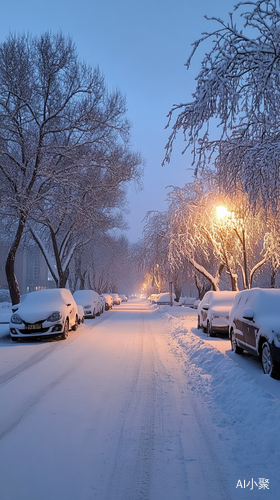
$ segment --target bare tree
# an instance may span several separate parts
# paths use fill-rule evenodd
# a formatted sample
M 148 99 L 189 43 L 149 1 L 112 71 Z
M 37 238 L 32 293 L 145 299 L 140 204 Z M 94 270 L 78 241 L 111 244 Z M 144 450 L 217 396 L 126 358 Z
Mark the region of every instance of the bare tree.
M 233 10 L 241 17 L 230 14 L 227 23 L 218 18 L 207 19 L 216 23 L 217 28 L 212 31 L 203 33 L 201 38 L 193 44 L 193 50 L 186 64 L 188 69 L 197 48 L 204 42 L 211 46 L 201 63 L 201 69 L 197 77 L 196 89 L 190 102 L 173 106 L 169 114 L 168 127 L 173 121 L 172 130 L 166 148 L 165 161 L 170 162 L 174 140 L 179 131 L 183 132 L 187 148 L 191 147 L 193 152 L 193 162 L 196 174 L 204 169 L 209 161 L 214 161 L 219 177 L 220 182 L 229 193 L 239 189 L 240 182 L 253 203 L 260 197 L 265 204 L 277 208 L 280 191 L 279 134 L 280 94 L 280 67 L 279 34 L 280 13 L 278 0 L 252 0 L 239 2 Z
M 170 195 L 170 259 L 174 266 L 183 258 L 187 258 L 194 268 L 207 278 L 211 283 L 214 290 L 219 290 L 219 284 L 222 270 L 225 268 L 231 280 L 232 290 L 238 290 L 238 271 L 241 271 L 244 288 L 250 288 L 255 273 L 270 258 L 272 245 L 262 246 L 269 232 L 264 210 L 260 207 L 252 212 L 247 196 L 241 193 L 232 197 L 223 195 L 215 190 L 206 191 L 205 185 L 201 182 L 193 184 L 186 185 L 183 189 L 175 188 Z M 216 274 L 209 273 L 209 263 L 213 265 L 214 261 L 216 265 Z M 217 212 L 218 208 L 222 209 L 222 213 Z
M 108 178 L 114 186 L 119 182 L 132 179 L 139 180 L 142 165 L 140 155 L 131 156 L 129 149 L 129 137 L 130 125 L 125 117 L 125 100 L 118 90 L 110 94 L 106 88 L 103 77 L 98 68 L 94 69 L 79 61 L 73 41 L 62 34 L 45 33 L 38 37 L 10 35 L 0 46 L 0 177 L 1 211 L 10 216 L 17 224 L 6 262 L 6 274 L 13 304 L 20 301 L 20 295 L 14 269 L 15 256 L 28 218 L 48 196 L 49 192 L 56 190 L 59 197 L 59 187 L 66 184 L 73 185 L 78 172 L 88 169 L 102 168 L 106 170 Z

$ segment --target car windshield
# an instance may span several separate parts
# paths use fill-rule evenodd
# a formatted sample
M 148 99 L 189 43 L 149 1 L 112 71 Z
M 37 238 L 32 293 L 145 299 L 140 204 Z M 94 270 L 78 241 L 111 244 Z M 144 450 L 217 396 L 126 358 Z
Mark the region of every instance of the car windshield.
M 232 305 L 234 301 L 236 294 L 236 292 L 226 292 L 221 294 L 219 293 L 216 297 L 214 293 L 213 295 L 211 305 Z

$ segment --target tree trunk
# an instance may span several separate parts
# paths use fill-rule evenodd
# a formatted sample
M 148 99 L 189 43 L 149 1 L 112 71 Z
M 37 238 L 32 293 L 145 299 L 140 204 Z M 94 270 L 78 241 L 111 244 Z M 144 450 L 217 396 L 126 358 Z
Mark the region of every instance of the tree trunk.
M 69 267 L 67 267 L 64 272 L 61 272 L 59 278 L 58 288 L 65 288 L 66 286 L 69 275 Z
M 239 291 L 238 286 L 238 277 L 237 275 L 233 273 L 228 273 L 230 274 L 232 289 L 232 291 Z
M 175 272 L 172 278 L 173 278 L 173 282 L 175 297 L 175 301 L 178 302 L 179 302 L 181 295 L 181 286 L 179 284 L 178 272 Z
M 9 251 L 6 261 L 5 269 L 11 300 L 13 305 L 20 303 L 20 292 L 19 287 L 15 273 L 15 258 L 21 239 L 25 225 L 26 220 L 26 216 L 21 215 L 18 226 L 16 234 Z
M 211 289 L 211 281 L 210 283 L 209 279 L 207 283 L 201 283 L 196 273 L 195 272 L 194 277 L 195 282 L 198 292 L 200 301 L 201 300 L 202 300 L 206 292 L 210 291 Z
M 270 286 L 271 288 L 275 288 L 276 282 L 276 277 L 277 269 L 276 269 L 273 267 L 272 266 L 271 275 Z

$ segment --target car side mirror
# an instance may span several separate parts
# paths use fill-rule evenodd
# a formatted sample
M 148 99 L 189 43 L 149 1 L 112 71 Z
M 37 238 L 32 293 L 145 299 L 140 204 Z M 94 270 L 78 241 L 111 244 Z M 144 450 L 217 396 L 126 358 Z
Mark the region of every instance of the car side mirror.
M 251 320 L 252 321 L 254 317 L 254 311 L 250 308 L 245 308 L 243 311 L 243 318 L 249 320 Z
M 17 311 L 18 309 L 18 304 L 13 306 L 11 307 L 13 308 L 11 308 L 13 312 L 13 313 Z
M 207 310 L 209 309 L 209 304 L 206 304 L 202 306 L 202 309 Z

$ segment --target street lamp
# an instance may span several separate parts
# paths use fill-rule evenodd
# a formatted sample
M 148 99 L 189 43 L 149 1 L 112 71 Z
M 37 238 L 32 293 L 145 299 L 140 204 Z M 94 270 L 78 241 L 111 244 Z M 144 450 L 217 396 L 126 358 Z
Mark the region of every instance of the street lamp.
M 236 220 L 233 212 L 228 211 L 226 207 L 221 206 L 217 206 L 216 209 L 217 217 L 220 219 L 225 219 L 231 223 L 233 228 L 242 246 L 243 257 L 244 267 L 244 284 L 246 289 L 250 288 L 249 287 L 248 275 L 247 262 L 246 243 L 245 228 L 243 223 L 240 228 L 240 226 L 239 225 L 240 230 L 239 231 L 236 224 Z

